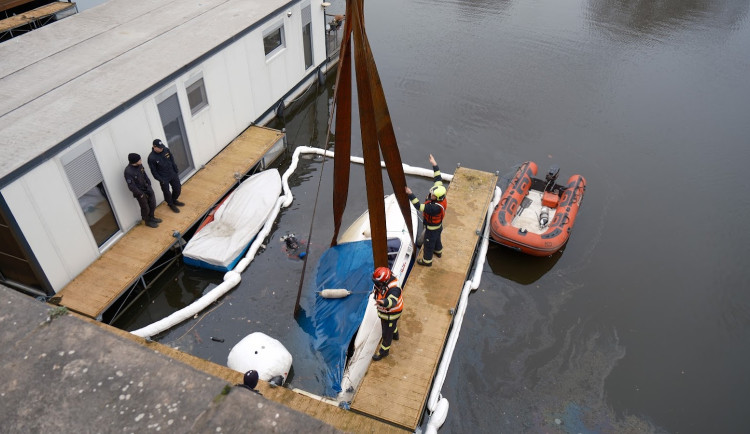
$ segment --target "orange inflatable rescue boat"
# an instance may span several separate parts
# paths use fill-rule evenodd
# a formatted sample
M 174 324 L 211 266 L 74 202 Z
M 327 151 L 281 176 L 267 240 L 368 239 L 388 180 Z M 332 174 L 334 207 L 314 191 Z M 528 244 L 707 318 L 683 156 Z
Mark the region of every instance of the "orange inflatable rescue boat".
M 536 256 L 548 256 L 558 251 L 567 241 L 573 226 L 584 194 L 586 182 L 582 175 L 574 175 L 569 178 L 565 186 L 556 183 L 560 167 L 553 165 L 544 179 L 536 179 L 537 165 L 533 162 L 525 162 L 515 173 L 491 217 L 491 236 L 494 241 L 524 253 Z

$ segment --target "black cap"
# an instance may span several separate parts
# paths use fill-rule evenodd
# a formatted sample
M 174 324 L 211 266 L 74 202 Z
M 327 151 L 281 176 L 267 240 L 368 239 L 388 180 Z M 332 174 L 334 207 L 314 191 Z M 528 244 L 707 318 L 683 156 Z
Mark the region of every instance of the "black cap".
M 256 387 L 259 379 L 259 374 L 254 370 L 248 370 L 244 375 L 243 383 L 244 385 L 253 389 Z
M 154 139 L 152 143 L 152 146 L 160 148 L 164 148 L 164 146 L 163 142 L 159 139 Z
M 128 156 L 128 160 L 130 164 L 134 164 L 141 160 L 141 158 L 139 154 L 135 153 L 130 153 Z

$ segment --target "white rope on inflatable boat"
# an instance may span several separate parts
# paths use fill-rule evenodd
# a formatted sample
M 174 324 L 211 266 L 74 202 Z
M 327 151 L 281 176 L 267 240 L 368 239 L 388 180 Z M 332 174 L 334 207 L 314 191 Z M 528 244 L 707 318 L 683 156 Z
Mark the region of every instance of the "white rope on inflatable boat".
M 489 230 L 492 213 L 501 197 L 501 191 L 500 187 L 495 187 L 493 199 L 488 209 L 479 252 L 477 256 L 476 266 L 471 279 L 465 282 L 460 298 L 453 325 L 446 344 L 427 404 L 430 415 L 425 432 L 433 434 L 441 427 L 447 416 L 449 406 L 448 400 L 442 397 L 440 393 L 445 380 L 462 324 L 468 301 L 469 293 L 477 289 L 480 283 L 489 242 Z
M 148 338 L 167 330 L 199 313 L 241 282 L 241 274 L 250 264 L 269 233 L 282 207 L 288 207 L 293 202 L 293 196 L 287 180 L 295 170 L 299 161 L 299 153 L 309 153 L 333 157 L 334 153 L 323 149 L 304 146 L 299 146 L 295 150 L 289 167 L 282 177 L 282 186 L 284 193 L 277 201 L 274 208 L 246 254 L 239 262 L 234 269 L 225 273 L 222 283 L 194 302 L 162 319 L 130 333 L 141 337 Z M 417 168 L 404 164 L 404 173 L 432 178 L 433 174 L 432 169 Z M 351 161 L 362 165 L 364 161 L 362 157 L 350 157 Z M 442 174 L 443 180 L 451 181 L 454 175 Z M 381 166 L 385 168 L 385 163 L 381 161 Z

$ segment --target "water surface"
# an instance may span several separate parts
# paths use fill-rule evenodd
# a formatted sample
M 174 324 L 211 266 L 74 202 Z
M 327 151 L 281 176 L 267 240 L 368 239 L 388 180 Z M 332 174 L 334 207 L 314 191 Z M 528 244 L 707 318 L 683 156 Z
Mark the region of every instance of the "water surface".
M 745 247 L 750 241 L 750 200 L 747 167 L 750 160 L 750 49 L 749 2 L 741 0 L 666 0 L 658 2 L 617 0 L 457 1 L 381 1 L 366 3 L 367 29 L 405 163 L 427 167 L 430 152 L 448 174 L 460 165 L 503 174 L 522 161 L 533 160 L 543 169 L 558 163 L 563 181 L 576 172 L 586 176 L 589 185 L 571 239 L 563 251 L 549 258 L 526 257 L 499 246 L 490 248 L 480 289 L 472 295 L 443 393 L 452 406 L 442 432 L 747 432 L 750 421 L 750 312 L 749 273 Z M 293 181 L 295 203 L 283 212 L 265 250 L 243 276 L 243 282 L 210 312 L 167 333 L 162 339 L 222 364 L 230 347 L 250 331 L 262 331 L 297 349 L 292 385 L 316 390 L 315 355 L 305 350 L 305 336 L 298 321 L 290 321 L 303 262 L 287 257 L 278 238 L 290 230 L 311 241 L 312 258 L 330 242 L 331 163 L 306 159 Z M 315 89 L 274 126 L 286 128 L 291 145 L 324 146 L 331 80 L 326 88 Z M 346 221 L 351 221 L 365 208 L 363 170 L 354 168 Z M 428 180 L 408 179 L 415 192 L 426 192 Z M 214 334 L 227 339 L 223 344 L 208 340 Z M 344 10 L 340 0 L 330 10 Z

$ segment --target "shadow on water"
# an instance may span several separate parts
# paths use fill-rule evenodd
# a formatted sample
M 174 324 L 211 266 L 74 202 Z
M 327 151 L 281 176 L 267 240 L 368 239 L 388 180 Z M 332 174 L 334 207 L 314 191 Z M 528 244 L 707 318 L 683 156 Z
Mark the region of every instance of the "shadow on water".
M 170 313 L 185 307 L 189 305 L 210 290 L 217 286 L 216 282 L 220 282 L 222 273 L 184 265 L 180 260 L 171 265 L 139 298 L 136 302 L 125 311 L 112 325 L 118 328 L 126 330 L 135 330 L 148 325 L 163 318 Z
M 487 256 L 487 260 L 494 274 L 513 281 L 523 285 L 529 285 L 535 282 L 541 278 L 554 267 L 563 254 L 564 248 L 550 256 L 546 257 L 535 257 L 519 252 L 507 247 L 498 244 L 492 243 L 488 249 Z

